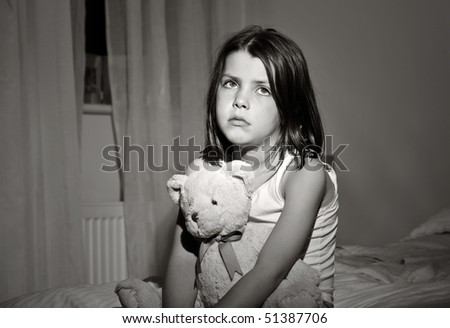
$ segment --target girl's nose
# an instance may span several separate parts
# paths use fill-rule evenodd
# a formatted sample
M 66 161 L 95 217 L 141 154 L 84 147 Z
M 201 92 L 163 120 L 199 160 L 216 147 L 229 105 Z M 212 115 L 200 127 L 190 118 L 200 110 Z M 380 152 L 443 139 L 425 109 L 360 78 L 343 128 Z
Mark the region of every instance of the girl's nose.
M 236 96 L 235 101 L 234 99 L 233 107 L 239 109 L 249 109 L 249 102 L 246 96 L 241 92 L 239 92 Z

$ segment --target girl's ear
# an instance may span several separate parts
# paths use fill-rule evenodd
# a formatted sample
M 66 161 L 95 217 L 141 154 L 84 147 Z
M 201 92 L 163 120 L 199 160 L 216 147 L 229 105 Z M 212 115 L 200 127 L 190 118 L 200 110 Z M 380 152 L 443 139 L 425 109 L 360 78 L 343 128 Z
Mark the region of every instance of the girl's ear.
M 167 188 L 170 196 L 175 204 L 179 205 L 179 200 L 181 192 L 181 190 L 187 178 L 187 176 L 185 175 L 175 174 L 168 180 L 167 184 Z

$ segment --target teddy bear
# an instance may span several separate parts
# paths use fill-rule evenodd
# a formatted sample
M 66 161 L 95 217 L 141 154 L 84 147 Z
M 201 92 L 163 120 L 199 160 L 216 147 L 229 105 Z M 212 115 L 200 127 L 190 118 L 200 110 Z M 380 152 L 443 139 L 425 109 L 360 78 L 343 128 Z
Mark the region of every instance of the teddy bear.
M 176 174 L 170 178 L 167 184 L 169 194 L 172 199 L 180 208 L 185 218 L 185 225 L 188 232 L 196 238 L 203 240 L 200 247 L 202 251 L 215 242 L 221 244 L 221 254 L 234 254 L 228 241 L 239 239 L 247 222 L 251 204 L 251 188 L 244 177 L 245 173 L 236 165 L 244 163 L 236 161 L 227 166 L 212 166 L 200 161 L 195 161 L 196 169 L 188 176 L 181 174 Z M 134 278 L 129 278 L 118 283 L 115 290 L 123 307 L 161 307 L 161 288 Z M 226 260 L 238 265 L 237 259 L 224 255 Z M 198 297 L 195 307 L 204 307 L 203 301 Z M 208 254 L 206 262 L 210 263 L 213 256 L 213 249 Z M 222 284 L 229 283 L 229 279 L 223 279 Z M 197 275 L 200 270 L 200 261 L 197 266 Z M 202 282 L 198 278 L 197 283 Z
M 242 276 L 253 268 L 260 251 L 264 243 L 271 231 L 271 227 L 263 224 L 248 222 L 251 206 L 252 187 L 248 181 L 251 173 L 245 163 L 240 161 L 235 161 L 216 167 L 212 167 L 205 163 L 198 165 L 198 170 L 189 175 L 175 175 L 168 182 L 169 192 L 174 202 L 179 205 L 185 217 L 186 228 L 190 234 L 201 241 L 197 264 L 197 278 L 196 282 L 198 290 L 196 306 L 201 307 L 210 307 L 215 305 L 225 294 Z M 265 302 L 263 307 L 317 307 L 322 306 L 322 293 L 318 287 L 320 280 L 319 273 L 299 259 L 293 266 L 287 276 Z
M 247 172 L 241 168 L 248 165 L 241 161 L 234 161 L 227 165 L 223 163 L 218 166 L 214 166 L 201 161 L 196 161 L 195 167 L 190 175 L 176 174 L 170 178 L 167 184 L 170 197 L 180 208 L 184 216 L 186 229 L 195 238 L 209 241 L 214 240 L 219 241 L 229 234 L 241 234 L 247 223 L 251 205 L 252 188 L 248 182 Z
M 213 166 L 201 161 L 189 176 L 183 175 L 174 175 L 168 182 L 168 190 L 173 201 L 178 204 L 185 218 L 186 230 L 195 238 L 201 241 L 196 268 L 196 285 L 198 292 L 195 307 L 212 307 L 234 282 L 233 277 L 244 275 L 232 245 L 241 239 L 250 214 L 252 189 L 248 181 L 247 175 L 248 171 L 241 169 L 247 165 L 241 161 L 236 161 L 226 164 L 222 162 L 219 166 Z
M 172 199 L 180 208 L 185 218 L 186 229 L 192 236 L 200 241 L 200 245 L 196 269 L 196 286 L 198 290 L 195 307 L 213 307 L 241 277 L 252 269 L 261 249 L 271 230 L 268 226 L 248 221 L 251 207 L 252 188 L 249 182 L 249 171 L 241 161 L 234 161 L 230 163 L 213 166 L 202 162 L 188 175 L 175 174 L 167 183 L 169 193 Z M 266 301 L 262 307 L 319 307 L 323 305 L 321 292 L 318 287 L 320 280 L 318 272 L 299 259 L 293 266 L 287 276 Z M 155 296 L 149 297 L 149 293 L 160 295 L 160 290 L 134 282 L 128 284 L 126 280 L 118 284 L 116 290 L 123 306 L 155 307 Z

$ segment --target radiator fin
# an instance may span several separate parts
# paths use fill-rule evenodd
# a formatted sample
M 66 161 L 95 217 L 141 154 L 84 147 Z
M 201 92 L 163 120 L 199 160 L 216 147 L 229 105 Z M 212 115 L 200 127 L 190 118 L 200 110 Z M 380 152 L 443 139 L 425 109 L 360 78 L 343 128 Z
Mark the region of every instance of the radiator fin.
M 98 284 L 121 280 L 127 278 L 127 266 L 125 236 L 125 229 L 122 203 L 96 203 L 83 206 L 83 233 L 86 256 L 89 283 L 94 284 Z

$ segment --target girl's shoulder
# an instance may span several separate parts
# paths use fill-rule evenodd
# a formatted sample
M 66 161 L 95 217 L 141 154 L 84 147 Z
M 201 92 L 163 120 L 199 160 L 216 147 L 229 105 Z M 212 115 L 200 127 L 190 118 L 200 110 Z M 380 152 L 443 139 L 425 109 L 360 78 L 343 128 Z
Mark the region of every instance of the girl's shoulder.
M 280 189 L 285 200 L 286 198 L 286 192 L 296 192 L 296 190 L 300 190 L 303 186 L 307 185 L 316 189 L 323 190 L 323 193 L 325 193 L 327 182 L 327 169 L 323 163 L 319 159 L 315 158 L 306 157 L 305 162 L 302 168 L 298 170 L 296 161 L 294 159 L 287 165 L 286 170 L 281 181 Z

